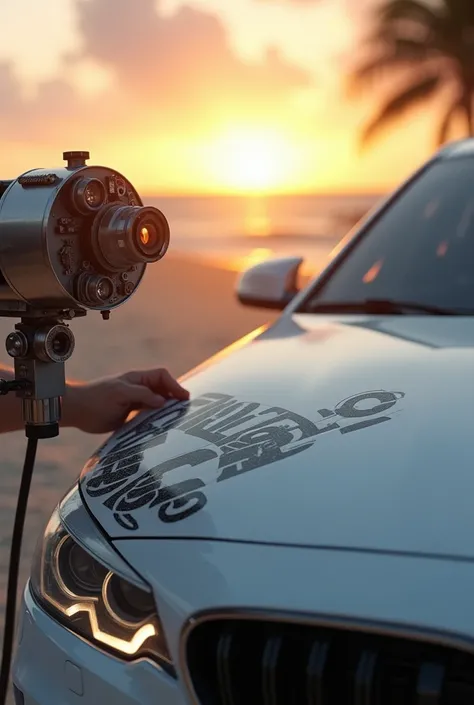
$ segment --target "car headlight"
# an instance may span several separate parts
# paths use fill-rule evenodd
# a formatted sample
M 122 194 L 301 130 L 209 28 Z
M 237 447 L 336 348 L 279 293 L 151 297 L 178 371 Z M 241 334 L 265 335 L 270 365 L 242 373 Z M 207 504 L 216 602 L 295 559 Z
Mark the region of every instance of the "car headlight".
M 123 658 L 134 659 L 145 657 L 151 658 L 172 672 L 170 657 L 152 593 L 148 592 L 125 580 L 96 559 L 72 538 L 61 522 L 58 511 L 55 511 L 36 550 L 30 584 L 33 594 L 44 609 L 70 629 L 87 640 Z

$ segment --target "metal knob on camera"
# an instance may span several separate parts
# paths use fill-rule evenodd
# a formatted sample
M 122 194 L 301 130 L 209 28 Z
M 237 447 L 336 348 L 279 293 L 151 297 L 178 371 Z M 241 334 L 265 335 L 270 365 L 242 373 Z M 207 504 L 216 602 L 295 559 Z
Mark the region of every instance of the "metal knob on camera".
M 40 360 L 47 363 L 63 363 L 69 359 L 72 355 L 75 347 L 75 339 L 73 333 L 66 325 L 60 324 L 53 324 L 55 325 L 41 327 L 36 330 L 33 339 L 33 347 L 34 355 Z
M 64 364 L 72 355 L 75 345 L 74 335 L 66 325 L 56 322 L 22 321 L 6 339 L 6 351 L 14 360 L 16 379 L 28 381 L 28 385 L 16 393 L 22 399 L 24 424 L 28 435 L 45 438 L 55 437 L 58 433 L 61 414 L 61 399 L 65 391 L 65 373 Z

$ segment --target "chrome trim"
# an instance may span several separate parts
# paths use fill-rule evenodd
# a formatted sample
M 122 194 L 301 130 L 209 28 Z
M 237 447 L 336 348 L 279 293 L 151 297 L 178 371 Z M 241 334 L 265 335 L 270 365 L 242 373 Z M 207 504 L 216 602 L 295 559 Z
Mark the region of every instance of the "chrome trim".
M 22 412 L 23 418 L 26 424 L 45 426 L 51 424 L 57 423 L 61 418 L 61 401 L 59 397 L 51 397 L 44 399 L 22 399 Z
M 198 698 L 194 689 L 186 658 L 187 643 L 191 633 L 196 627 L 208 622 L 221 620 L 272 621 L 326 628 L 344 629 L 369 633 L 394 638 L 402 638 L 429 643 L 435 646 L 457 649 L 474 655 L 474 639 L 460 634 L 428 629 L 420 626 L 380 622 L 335 615 L 322 615 L 315 613 L 310 614 L 260 609 L 224 608 L 201 611 L 188 618 L 183 625 L 180 636 L 179 645 L 178 663 L 183 677 L 183 681 L 193 705 L 204 705 Z
M 136 587 L 150 593 L 152 589 L 125 560 L 98 527 L 89 513 L 82 500 L 78 486 L 74 485 L 59 504 L 58 510 L 60 519 L 66 530 L 79 545 L 107 568 Z

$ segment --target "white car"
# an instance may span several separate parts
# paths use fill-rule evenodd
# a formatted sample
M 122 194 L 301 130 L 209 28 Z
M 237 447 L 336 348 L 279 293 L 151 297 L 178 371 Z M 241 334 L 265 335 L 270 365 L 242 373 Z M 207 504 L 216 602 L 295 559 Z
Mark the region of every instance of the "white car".
M 244 304 L 285 309 L 276 323 L 245 338 L 187 375 L 192 402 L 171 402 L 162 411 L 139 414 L 99 449 L 53 515 L 39 545 L 23 601 L 13 677 L 17 705 L 422 705 L 469 705 L 474 700 L 474 139 L 444 148 L 348 236 L 325 270 L 302 292 L 295 288 L 300 259 L 273 260 L 248 271 L 240 280 L 238 294 Z

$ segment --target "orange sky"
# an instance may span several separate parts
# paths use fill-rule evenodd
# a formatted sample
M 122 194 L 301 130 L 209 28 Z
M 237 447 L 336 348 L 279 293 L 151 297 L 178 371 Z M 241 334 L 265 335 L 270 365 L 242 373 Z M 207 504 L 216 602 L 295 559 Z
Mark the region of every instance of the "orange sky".
M 2 178 L 9 178 L 35 166 L 55 166 L 65 149 L 90 149 L 93 159 L 121 170 L 145 193 L 188 192 L 366 190 L 379 191 L 391 187 L 429 155 L 433 147 L 433 112 L 426 110 L 374 144 L 362 157 L 357 150 L 357 133 L 376 98 L 355 104 L 343 96 L 341 73 L 358 42 L 363 23 L 363 11 L 377 0 L 163 0 L 17 0 L 3 4 L 0 31 L 0 69 Z

